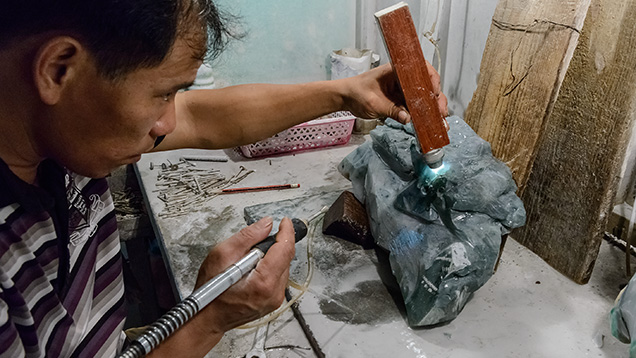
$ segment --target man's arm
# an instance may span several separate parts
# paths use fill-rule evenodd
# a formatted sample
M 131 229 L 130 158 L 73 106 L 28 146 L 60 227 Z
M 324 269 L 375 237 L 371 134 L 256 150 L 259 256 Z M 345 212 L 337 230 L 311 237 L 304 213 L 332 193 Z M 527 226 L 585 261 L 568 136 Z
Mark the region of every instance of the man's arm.
M 341 107 L 341 101 L 335 93 L 335 86 L 329 81 L 322 81 L 303 84 L 287 85 L 261 84 L 249 84 L 209 90 L 198 90 L 183 92 L 176 98 L 177 124 L 175 131 L 167 136 L 158 149 L 172 149 L 186 147 L 216 149 L 227 148 L 250 143 L 266 138 L 292 126 L 306 121 Z
M 385 65 L 354 77 L 331 81 L 322 81 L 290 85 L 254 84 L 233 86 L 220 89 L 187 91 L 179 94 L 176 99 L 177 128 L 155 150 L 164 150 L 182 148 L 198 148 L 219 149 L 252 143 L 271 136 L 292 126 L 335 111 L 346 110 L 361 118 L 372 118 L 391 117 L 406 123 L 410 118 L 402 105 L 403 101 L 402 95 L 390 65 Z M 440 105 L 443 105 L 442 113 L 447 113 L 445 97 L 439 91 L 439 75 L 430 67 L 436 89 L 440 96 Z

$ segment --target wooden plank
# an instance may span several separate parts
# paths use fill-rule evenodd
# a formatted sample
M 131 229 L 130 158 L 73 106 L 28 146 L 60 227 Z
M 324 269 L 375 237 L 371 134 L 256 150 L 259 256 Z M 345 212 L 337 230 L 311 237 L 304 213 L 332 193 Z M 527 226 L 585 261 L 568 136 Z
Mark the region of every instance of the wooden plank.
M 414 125 L 415 131 L 423 153 L 440 148 L 450 143 L 435 95 L 413 20 L 407 4 L 402 2 L 380 11 L 375 14 L 394 70 L 397 75 L 406 103 Z
M 514 178 L 522 193 L 536 153 L 535 149 L 543 131 L 544 123 L 552 108 L 577 41 L 590 0 L 576 0 L 548 2 L 539 0 L 501 0 L 496 8 L 482 60 L 478 86 L 465 114 L 465 120 L 480 136 L 491 143 L 494 155 L 508 164 L 511 168 Z
M 616 193 L 619 176 L 634 122 L 636 102 L 636 1 L 593 0 L 582 31 L 580 39 L 553 110 L 546 123 L 530 176 L 522 196 L 528 215 L 528 225 L 513 232 L 513 237 L 539 255 L 551 265 L 578 283 L 586 283 L 590 277 Z

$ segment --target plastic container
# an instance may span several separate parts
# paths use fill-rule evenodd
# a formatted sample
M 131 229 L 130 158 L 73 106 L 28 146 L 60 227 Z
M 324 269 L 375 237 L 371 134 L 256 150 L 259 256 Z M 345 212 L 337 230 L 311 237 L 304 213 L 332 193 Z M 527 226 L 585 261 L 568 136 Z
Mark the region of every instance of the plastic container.
M 257 157 L 270 156 L 279 154 L 306 150 L 329 146 L 346 144 L 350 139 L 356 116 L 355 118 L 350 112 L 343 111 L 332 113 L 326 116 L 315 119 L 290 128 L 264 140 L 251 144 L 239 147 L 242 154 L 247 158 Z

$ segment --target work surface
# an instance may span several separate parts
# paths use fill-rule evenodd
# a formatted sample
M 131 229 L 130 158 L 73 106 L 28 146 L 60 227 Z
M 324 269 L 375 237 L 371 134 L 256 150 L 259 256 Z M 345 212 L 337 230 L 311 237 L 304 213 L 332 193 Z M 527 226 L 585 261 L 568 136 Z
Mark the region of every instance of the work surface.
M 320 224 L 313 239 L 314 272 L 307 291 L 300 300 L 300 309 L 326 357 L 415 357 L 419 358 L 444 357 L 628 357 L 628 347 L 610 336 L 608 315 L 621 283 L 628 282 L 623 276 L 622 252 L 604 242 L 590 284 L 580 286 L 565 278 L 532 253 L 512 240 L 508 240 L 497 272 L 472 298 L 455 321 L 434 328 L 412 329 L 408 327 L 397 287 L 393 281 L 384 251 L 366 250 L 335 238 L 322 235 Z M 244 214 L 246 208 L 255 216 L 270 215 L 277 219 L 284 215 L 306 218 L 325 205 L 330 205 L 342 191 L 350 188 L 350 183 L 337 172 L 337 164 L 366 138 L 354 135 L 348 145 L 261 159 L 243 158 L 233 150 L 219 151 L 184 150 L 144 155 L 137 165 L 138 173 L 169 262 L 178 289 L 183 298 L 191 293 L 198 268 L 210 247 L 232 235 L 246 225 Z M 178 163 L 181 156 L 193 154 L 200 155 L 229 156 L 227 163 L 197 163 L 197 168 L 213 167 L 229 177 L 239 171 L 240 166 L 255 171 L 233 187 L 241 187 L 293 183 L 302 184 L 298 189 L 219 195 L 176 217 L 161 216 L 166 204 L 157 197 L 157 176 L 161 163 Z M 299 325 L 290 312 L 286 311 L 270 323 L 265 346 L 268 357 L 315 357 Z M 242 357 L 253 347 L 256 328 L 247 328 L 230 331 L 208 357 Z M 297 245 L 297 258 L 292 262 L 291 277 L 298 283 L 304 282 L 307 272 L 307 238 Z

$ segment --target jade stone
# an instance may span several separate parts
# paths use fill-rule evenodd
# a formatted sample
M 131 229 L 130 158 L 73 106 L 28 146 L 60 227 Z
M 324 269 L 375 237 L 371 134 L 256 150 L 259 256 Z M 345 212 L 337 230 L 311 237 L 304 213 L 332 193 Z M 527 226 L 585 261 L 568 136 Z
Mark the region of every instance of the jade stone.
M 616 300 L 615 305 L 612 309 L 610 315 L 610 326 L 612 335 L 620 340 L 621 342 L 630 344 L 630 358 L 636 357 L 636 274 L 630 280 L 628 284 L 621 292 Z
M 459 116 L 448 117 L 450 144 L 445 147 L 444 167 L 434 172 L 424 162 L 411 124 L 404 125 L 391 119 L 370 132 L 371 141 L 367 141 L 344 159 L 339 165 L 339 171 L 352 182 L 352 192 L 365 205 L 375 243 L 388 252 L 391 269 L 399 284 L 406 308 L 409 325 L 416 327 L 433 325 L 453 320 L 461 311 L 472 294 L 487 282 L 493 274 L 502 236 L 525 223 L 526 214 L 522 202 L 516 194 L 516 185 L 507 166 L 492 155 L 490 144 L 482 139 Z

